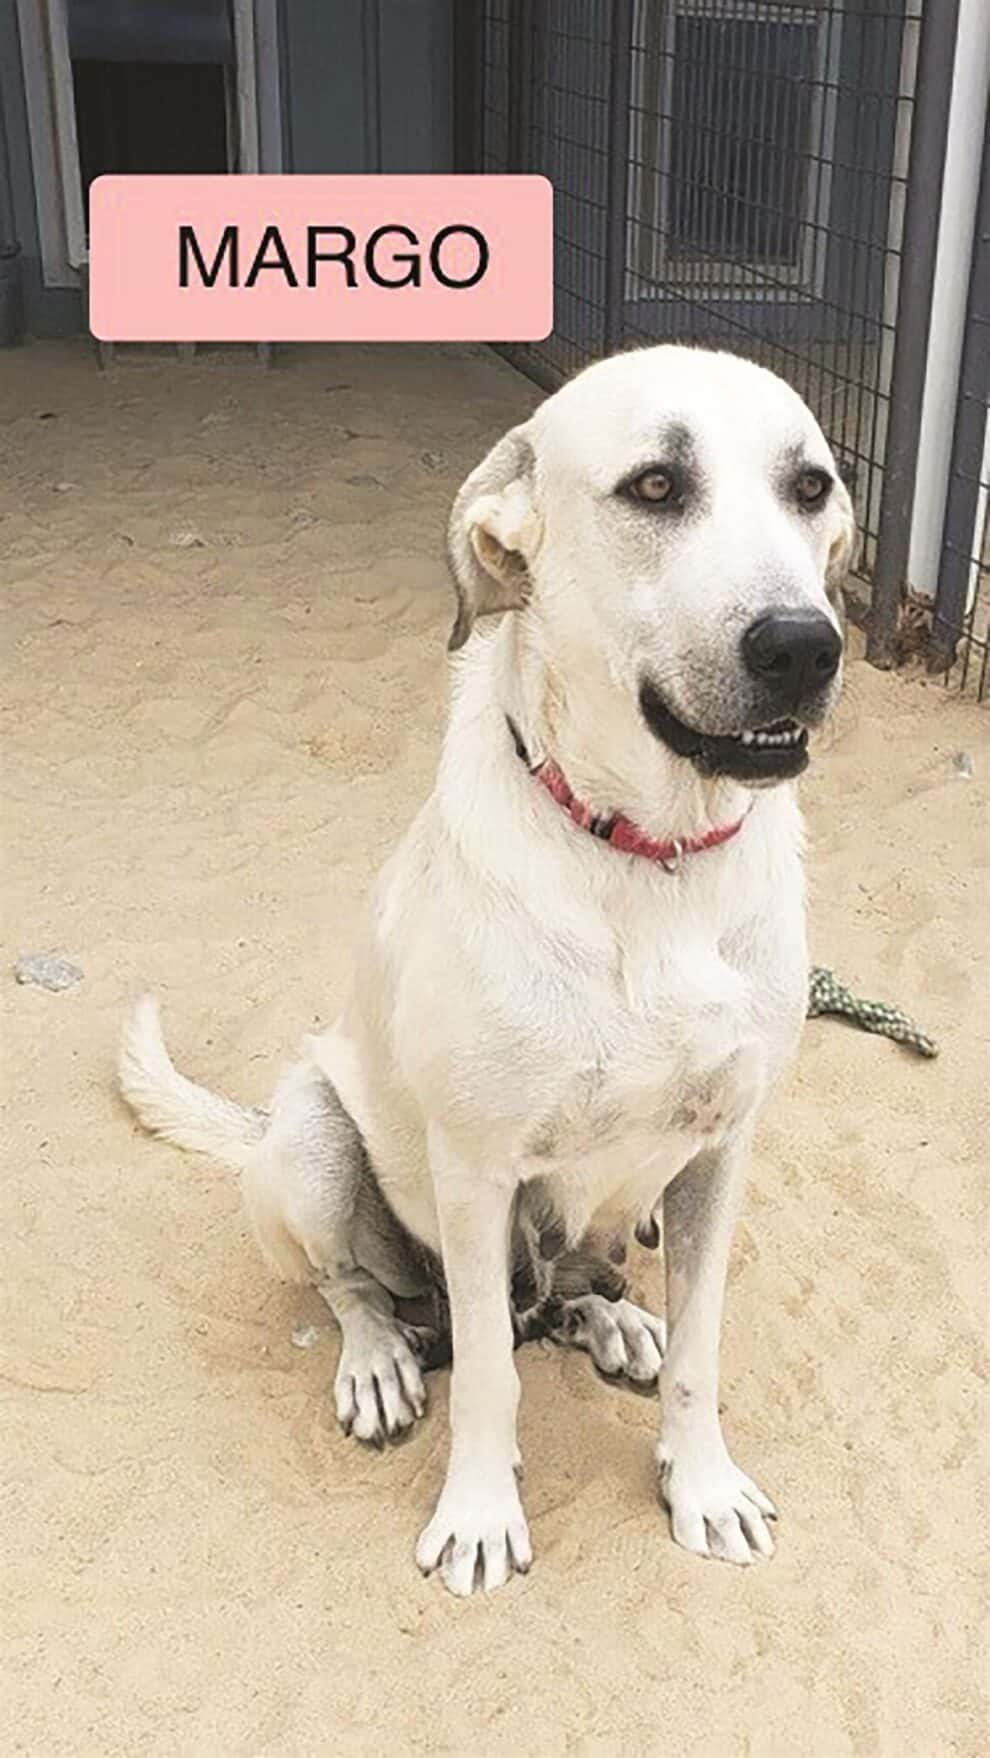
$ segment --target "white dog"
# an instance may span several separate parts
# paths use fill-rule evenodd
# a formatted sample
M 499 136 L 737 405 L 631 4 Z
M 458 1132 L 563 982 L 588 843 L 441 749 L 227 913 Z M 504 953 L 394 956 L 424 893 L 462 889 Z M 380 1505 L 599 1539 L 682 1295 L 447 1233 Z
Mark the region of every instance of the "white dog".
M 499 442 L 458 494 L 450 524 L 450 560 L 459 598 L 453 702 L 435 789 L 379 878 L 344 1014 L 281 1082 L 269 1114 L 222 1101 L 175 1073 L 162 1043 L 153 1002 L 141 1003 L 124 1039 L 121 1088 L 143 1122 L 173 1141 L 241 1166 L 246 1201 L 261 1248 L 280 1274 L 318 1284 L 343 1333 L 335 1400 L 341 1422 L 365 1440 L 398 1433 L 423 1411 L 425 1338 L 452 1330 L 451 1445 L 446 1482 L 415 1554 L 459 1595 L 529 1566 L 531 1544 L 518 1492 L 514 1340 L 540 1330 L 587 1348 L 604 1370 L 659 1381 L 663 1409 L 656 1457 L 675 1540 L 693 1551 L 742 1563 L 771 1552 L 772 1504 L 730 1458 L 718 1417 L 718 1345 L 726 1266 L 756 1113 L 798 1040 L 808 995 L 799 814 L 792 783 L 838 693 L 842 642 L 835 605 L 854 537 L 850 503 L 821 430 L 797 395 L 771 373 L 726 354 L 660 346 L 592 365 Z M 667 1273 L 667 1332 L 623 1297 L 623 1244 L 632 1229 L 653 1243 L 661 1206 Z M 426 1298 L 430 1330 L 406 1322 Z

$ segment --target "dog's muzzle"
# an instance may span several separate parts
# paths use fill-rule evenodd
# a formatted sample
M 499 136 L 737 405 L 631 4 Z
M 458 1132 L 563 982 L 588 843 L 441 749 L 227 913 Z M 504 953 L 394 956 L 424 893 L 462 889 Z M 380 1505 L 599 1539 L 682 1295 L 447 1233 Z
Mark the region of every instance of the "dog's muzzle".
M 842 639 L 830 620 L 820 612 L 782 608 L 764 614 L 745 630 L 739 643 L 744 683 L 740 693 L 740 726 L 732 732 L 710 732 L 681 718 L 648 676 L 640 680 L 639 710 L 653 734 L 676 755 L 690 761 L 706 777 L 724 776 L 756 787 L 795 778 L 808 764 L 808 728 L 821 723 L 828 709 L 842 656 Z

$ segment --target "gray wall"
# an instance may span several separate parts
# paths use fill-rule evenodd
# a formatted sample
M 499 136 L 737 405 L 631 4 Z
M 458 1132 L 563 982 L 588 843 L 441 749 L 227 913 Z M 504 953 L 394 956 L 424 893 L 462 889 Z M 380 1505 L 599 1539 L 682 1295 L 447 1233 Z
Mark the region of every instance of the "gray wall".
M 298 172 L 437 172 L 451 169 L 450 44 L 452 0 L 280 0 L 283 46 L 286 168 Z
M 299 172 L 427 172 L 451 169 L 450 37 L 452 0 L 279 0 L 280 52 L 285 170 Z M 9 187 L 16 235 L 21 245 L 27 328 L 33 335 L 74 333 L 83 328 L 80 298 L 73 290 L 47 288 L 43 285 L 19 38 L 14 0 L 0 0 L 0 216 L 4 190 Z

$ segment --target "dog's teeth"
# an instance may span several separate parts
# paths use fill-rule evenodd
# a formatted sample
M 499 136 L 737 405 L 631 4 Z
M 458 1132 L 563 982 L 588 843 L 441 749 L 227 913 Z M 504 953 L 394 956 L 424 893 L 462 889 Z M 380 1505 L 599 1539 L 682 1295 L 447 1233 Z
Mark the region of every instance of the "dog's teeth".
M 761 729 L 745 732 L 738 736 L 743 744 L 760 748 L 792 747 L 799 743 L 804 729 L 793 723 L 777 730 Z

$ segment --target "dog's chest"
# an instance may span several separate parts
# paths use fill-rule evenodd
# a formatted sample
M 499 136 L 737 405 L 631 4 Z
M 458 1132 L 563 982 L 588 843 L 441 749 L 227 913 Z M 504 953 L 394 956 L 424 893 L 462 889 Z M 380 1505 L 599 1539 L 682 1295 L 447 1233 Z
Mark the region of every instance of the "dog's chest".
M 638 973 L 636 983 L 624 982 L 598 998 L 598 1006 L 576 1026 L 558 1067 L 558 1079 L 526 1141 L 526 1160 L 557 1171 L 577 1159 L 607 1162 L 663 1153 L 680 1139 L 692 1150 L 732 1128 L 755 1103 L 765 1083 L 767 1057 L 749 981 L 707 948 L 695 947 L 693 957 L 669 961 L 662 969 Z

